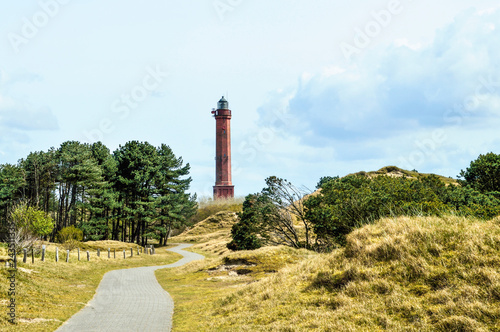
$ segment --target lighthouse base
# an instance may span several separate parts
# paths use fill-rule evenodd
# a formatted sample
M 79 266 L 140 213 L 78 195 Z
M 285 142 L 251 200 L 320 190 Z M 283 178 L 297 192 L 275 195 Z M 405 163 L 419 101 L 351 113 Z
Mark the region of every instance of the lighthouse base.
M 217 185 L 213 187 L 214 199 L 215 200 L 220 199 L 224 199 L 233 198 L 234 196 L 234 186 L 232 185 Z

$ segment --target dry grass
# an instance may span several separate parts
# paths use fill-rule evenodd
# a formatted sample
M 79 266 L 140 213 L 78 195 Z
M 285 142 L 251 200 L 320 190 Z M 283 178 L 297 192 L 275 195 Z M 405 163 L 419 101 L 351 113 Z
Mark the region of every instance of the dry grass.
M 76 250 L 71 251 L 69 264 L 65 262 L 66 252 L 60 250 L 60 262 L 55 262 L 55 243 L 45 243 L 47 247 L 46 262 L 41 262 L 39 257 L 35 259 L 35 264 L 31 264 L 31 258 L 26 264 L 22 264 L 22 256 L 18 256 L 18 264 L 16 294 L 18 324 L 14 326 L 7 322 L 6 314 L 0 314 L 0 331 L 52 331 L 77 312 L 92 298 L 104 274 L 111 270 L 145 266 L 151 266 L 168 264 L 179 259 L 180 255 L 167 251 L 163 248 L 156 248 L 156 255 L 144 255 L 136 256 L 137 252 L 134 248 L 134 256 L 130 258 L 130 248 L 126 251 L 127 258 L 123 259 L 123 249 L 129 248 L 130 244 L 113 241 L 108 241 L 101 243 L 90 243 L 89 247 L 105 249 L 101 253 L 101 257 L 97 257 L 94 248 L 91 253 L 91 261 L 87 263 L 85 251 L 81 250 L 81 261 L 77 260 Z M 6 312 L 8 283 L 1 281 L 0 286 L 0 301 Z M 111 255 L 111 259 L 107 259 L 107 247 L 116 248 L 116 259 Z M 6 281 L 7 271 L 3 266 L 0 270 L 0 278 Z
M 109 247 L 112 251 L 113 249 L 120 250 L 134 248 L 134 249 L 138 247 L 138 245 L 133 243 L 127 243 L 118 241 L 110 240 L 107 240 L 103 241 L 91 241 L 83 242 L 80 248 L 86 250 L 97 250 L 95 249 L 107 250 Z
M 500 329 L 500 275 L 497 270 L 500 259 L 500 234 L 499 219 L 487 222 L 450 217 L 446 218 L 409 218 L 387 219 L 353 232 L 348 238 L 347 247 L 328 255 L 321 255 L 284 270 L 270 278 L 249 286 L 231 301 L 226 298 L 220 307 L 213 309 L 213 329 L 260 330 L 326 330 L 355 331 L 395 330 L 422 331 L 475 331 Z M 261 298 L 259 306 L 251 305 Z
M 156 271 L 156 275 L 159 282 L 171 295 L 175 301 L 174 324 L 173 331 L 206 331 L 210 329 L 214 307 L 220 301 L 225 301 L 226 297 L 233 298 L 238 290 L 259 280 L 275 274 L 281 268 L 305 259 L 314 254 L 305 250 L 297 250 L 287 247 L 267 247 L 252 251 L 244 251 L 226 254 L 222 257 L 208 253 L 208 258 L 203 261 L 196 261 L 175 269 L 161 270 Z
M 0 246 L 0 263 L 4 263 L 9 260 L 8 252 L 7 249 L 7 245 L 5 244 Z
M 244 201 L 244 197 L 224 198 L 214 200 L 208 197 L 200 197 L 198 204 L 198 208 L 197 212 L 190 220 L 191 224 L 195 224 L 217 213 L 222 211 L 239 212 L 242 210 L 242 206 Z
M 169 276 L 163 271 L 156 272 L 182 311 L 174 316 L 175 331 L 188 331 L 200 328 L 210 331 L 372 331 L 500 331 L 500 217 L 487 222 L 450 216 L 442 218 L 432 217 L 385 219 L 357 230 L 348 236 L 346 247 L 329 254 L 308 254 L 301 252 L 294 255 L 289 248 L 263 248 L 253 252 L 234 253 L 221 258 L 216 258 L 179 270 Z M 194 322 L 188 317 L 196 311 Z M 191 293 L 186 290 L 188 285 L 193 286 Z M 246 270 L 240 274 L 237 269 Z
M 220 255 L 227 254 L 229 251 L 225 245 L 231 240 L 231 229 L 233 224 L 238 220 L 235 212 L 227 211 L 223 211 L 211 216 L 200 222 L 190 229 L 177 236 L 173 237 L 169 240 L 176 243 L 198 243 L 191 248 L 197 250 L 202 250 L 214 254 Z

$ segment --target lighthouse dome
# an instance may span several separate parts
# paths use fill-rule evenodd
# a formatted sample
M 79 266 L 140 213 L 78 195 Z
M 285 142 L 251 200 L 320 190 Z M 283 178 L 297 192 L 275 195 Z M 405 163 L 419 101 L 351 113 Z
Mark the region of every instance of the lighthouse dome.
M 218 105 L 218 109 L 229 109 L 228 106 L 228 102 L 224 97 L 223 95 L 222 98 L 219 100 Z

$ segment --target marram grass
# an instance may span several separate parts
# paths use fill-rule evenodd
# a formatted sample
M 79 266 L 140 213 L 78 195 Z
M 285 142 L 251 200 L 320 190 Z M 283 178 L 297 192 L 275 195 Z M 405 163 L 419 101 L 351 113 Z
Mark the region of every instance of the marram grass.
M 164 271 L 156 271 L 160 281 L 173 296 L 178 310 L 174 316 L 174 331 L 191 331 L 199 329 L 206 331 L 478 331 L 500 331 L 500 218 L 488 221 L 451 216 L 447 217 L 404 217 L 384 219 L 355 231 L 348 236 L 346 247 L 327 254 L 298 254 L 293 258 L 292 249 L 270 248 L 231 254 L 222 258 L 216 258 L 185 267 L 167 275 Z M 230 276 L 216 267 L 236 259 L 253 263 L 246 275 Z M 287 262 L 279 265 L 280 257 Z M 270 273 L 274 264 L 276 273 Z

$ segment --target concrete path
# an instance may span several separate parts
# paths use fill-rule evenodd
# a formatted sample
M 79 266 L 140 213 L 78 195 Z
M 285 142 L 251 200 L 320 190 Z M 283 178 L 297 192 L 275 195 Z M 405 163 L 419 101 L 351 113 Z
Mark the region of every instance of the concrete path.
M 105 274 L 99 286 L 93 299 L 80 311 L 73 316 L 55 331 L 60 332 L 87 332 L 114 331 L 118 332 L 135 331 L 147 332 L 160 331 L 170 331 L 172 326 L 172 317 L 174 305 L 172 298 L 158 283 L 154 273 L 156 269 L 181 266 L 191 261 L 203 259 L 205 256 L 182 250 L 192 245 L 182 244 L 169 250 L 185 256 L 180 260 L 170 265 L 126 269 L 111 271 Z

